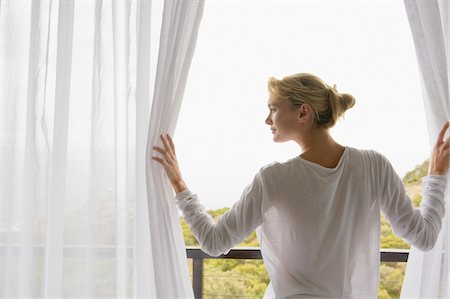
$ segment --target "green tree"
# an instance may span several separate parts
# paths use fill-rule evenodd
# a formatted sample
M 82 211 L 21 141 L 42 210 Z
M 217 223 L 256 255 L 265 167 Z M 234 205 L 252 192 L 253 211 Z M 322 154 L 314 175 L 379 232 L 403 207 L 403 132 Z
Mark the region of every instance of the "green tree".
M 421 183 L 421 179 L 428 174 L 429 160 L 425 160 L 422 164 L 417 165 L 414 169 L 406 173 L 403 179 L 404 184 L 407 185 L 414 185 L 419 184 Z

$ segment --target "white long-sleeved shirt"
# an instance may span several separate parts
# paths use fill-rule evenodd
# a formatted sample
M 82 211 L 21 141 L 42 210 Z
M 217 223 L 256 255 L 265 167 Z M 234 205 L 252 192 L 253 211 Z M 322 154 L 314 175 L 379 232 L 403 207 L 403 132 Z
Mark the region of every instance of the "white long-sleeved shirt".
M 401 180 L 385 157 L 376 152 L 346 147 L 336 168 L 326 168 L 297 156 L 283 163 L 275 162 L 262 167 L 253 180 L 244 190 L 239 201 L 215 223 L 194 194 L 188 189 L 176 194 L 176 200 L 193 234 L 200 242 L 202 250 L 213 256 L 218 256 L 244 240 L 256 229 L 263 257 L 271 282 L 266 291 L 265 298 L 350 298 L 355 299 L 376 298 L 379 280 L 380 228 L 380 208 L 392 226 L 394 233 L 421 250 L 428 250 L 433 247 L 441 227 L 441 222 L 445 209 L 444 195 L 446 186 L 446 176 L 430 175 L 423 179 L 422 202 L 419 209 L 413 208 Z

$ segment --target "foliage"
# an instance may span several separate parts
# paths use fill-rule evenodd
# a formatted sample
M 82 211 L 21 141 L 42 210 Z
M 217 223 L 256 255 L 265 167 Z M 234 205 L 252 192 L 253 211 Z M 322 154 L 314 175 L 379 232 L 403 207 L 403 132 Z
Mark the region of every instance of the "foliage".
M 391 226 L 388 221 L 387 221 L 383 215 L 381 215 L 381 245 L 380 243 L 381 248 L 389 248 L 404 249 L 408 249 L 410 248 L 409 244 L 405 243 L 402 239 L 393 234 Z
M 266 287 L 269 282 L 269 278 L 262 261 L 258 260 L 211 259 L 204 262 L 204 298 L 262 298 Z M 378 294 L 378 298 L 399 298 L 406 266 L 406 263 L 392 263 L 382 263 L 380 267 L 380 282 Z M 403 179 L 404 184 L 411 197 L 414 206 L 418 207 L 421 201 L 420 188 L 422 177 L 427 174 L 428 166 L 428 160 L 422 163 L 406 174 Z M 393 234 L 391 227 L 383 215 L 381 215 L 381 247 L 386 248 L 409 249 L 409 245 Z M 197 241 L 190 232 L 188 226 L 182 218 L 181 221 L 186 246 L 199 246 Z M 244 242 L 238 245 L 248 247 L 259 246 L 255 231 Z M 216 221 L 224 212 L 228 211 L 228 208 L 207 211 L 213 216 Z
M 405 263 L 389 263 L 387 262 L 380 265 L 380 281 L 378 298 L 399 298 L 404 276 L 406 265 Z
M 249 298 L 261 298 L 269 281 L 268 275 L 262 261 L 260 260 L 233 260 L 214 259 L 205 261 L 204 294 L 204 298 L 232 298 L 244 295 Z
M 409 185 L 420 184 L 421 182 L 422 177 L 426 176 L 428 172 L 429 162 L 429 160 L 425 160 L 422 164 L 418 165 L 412 170 L 406 173 L 403 179 L 403 181 L 405 185 Z

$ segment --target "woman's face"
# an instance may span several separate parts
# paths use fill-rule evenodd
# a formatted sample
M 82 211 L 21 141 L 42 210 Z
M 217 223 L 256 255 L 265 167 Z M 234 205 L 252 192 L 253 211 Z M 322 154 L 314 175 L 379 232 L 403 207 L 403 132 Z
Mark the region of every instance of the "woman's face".
M 292 109 L 288 102 L 274 102 L 271 97 L 268 102 L 268 106 L 270 111 L 268 116 L 265 121 L 266 124 L 269 125 L 273 135 L 273 140 L 276 142 L 284 142 L 292 140 L 298 138 L 299 128 L 299 124 L 298 119 L 299 113 L 298 109 Z

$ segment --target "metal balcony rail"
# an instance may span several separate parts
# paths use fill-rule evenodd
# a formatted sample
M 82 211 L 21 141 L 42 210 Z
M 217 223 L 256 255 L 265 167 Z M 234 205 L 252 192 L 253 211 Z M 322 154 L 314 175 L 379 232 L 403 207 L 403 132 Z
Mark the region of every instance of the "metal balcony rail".
M 205 253 L 198 247 L 186 247 L 187 258 L 192 259 L 193 261 L 193 272 L 192 274 L 194 295 L 196 299 L 202 299 L 203 287 L 203 261 L 206 259 L 262 259 L 260 248 L 254 247 L 244 247 L 234 248 L 226 255 L 222 255 L 218 257 L 213 257 Z M 405 249 L 380 249 L 380 262 L 407 262 L 409 253 L 409 250 Z
M 193 260 L 193 287 L 195 298 L 202 299 L 203 283 L 203 263 L 205 259 L 262 259 L 260 248 L 256 247 L 240 247 L 231 249 L 227 255 L 222 255 L 218 257 L 212 257 L 205 253 L 198 247 L 187 247 L 186 248 L 187 259 L 188 258 Z M 112 257 L 116 256 L 116 251 L 121 250 L 129 257 L 133 257 L 133 249 L 128 246 L 124 247 L 108 246 L 89 247 L 87 246 L 69 246 L 65 245 L 63 249 L 63 257 L 79 257 L 86 256 L 87 253 L 94 256 L 101 257 Z M 381 249 L 380 254 L 380 262 L 407 262 L 409 253 L 409 249 Z M 21 245 L 3 246 L 0 243 L 0 256 L 5 255 L 8 246 L 9 254 L 16 255 L 20 254 Z M 45 256 L 45 250 L 42 245 L 31 245 L 33 256 Z

